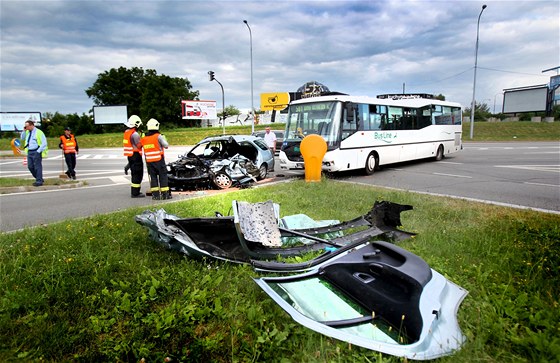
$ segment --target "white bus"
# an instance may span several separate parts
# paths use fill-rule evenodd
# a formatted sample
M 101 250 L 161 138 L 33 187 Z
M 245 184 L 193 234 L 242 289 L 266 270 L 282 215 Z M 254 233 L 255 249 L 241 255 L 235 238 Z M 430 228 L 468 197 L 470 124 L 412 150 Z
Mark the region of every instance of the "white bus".
M 301 99 L 290 102 L 286 125 L 285 138 L 279 155 L 280 167 L 287 170 L 304 168 L 304 161 L 299 148 L 300 142 L 306 135 L 317 134 L 323 137 L 327 144 L 327 152 L 323 159 L 322 170 L 328 172 L 336 172 L 363 168 L 368 176 L 381 165 L 426 158 L 441 159 L 446 155 L 462 150 L 462 112 L 460 104 L 438 100 L 429 95 L 418 95 L 381 95 L 376 98 L 341 95 L 330 95 Z

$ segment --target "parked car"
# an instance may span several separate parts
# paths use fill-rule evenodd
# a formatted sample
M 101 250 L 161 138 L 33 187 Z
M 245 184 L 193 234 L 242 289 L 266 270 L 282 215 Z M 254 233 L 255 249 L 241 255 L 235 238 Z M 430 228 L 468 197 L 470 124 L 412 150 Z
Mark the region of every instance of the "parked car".
M 277 139 L 276 144 L 276 150 L 279 154 L 284 138 L 284 130 L 272 130 L 270 131 L 275 133 Z M 260 130 L 262 131 L 256 131 L 251 134 L 254 136 L 259 137 L 264 139 L 264 136 L 266 132 L 265 130 Z
M 274 170 L 274 157 L 262 139 L 254 136 L 246 135 L 224 135 L 204 138 L 185 154 L 180 156 L 178 160 L 167 164 L 169 187 L 176 190 L 178 189 L 185 190 L 203 187 L 226 189 L 234 185 L 242 186 L 266 178 L 268 172 Z

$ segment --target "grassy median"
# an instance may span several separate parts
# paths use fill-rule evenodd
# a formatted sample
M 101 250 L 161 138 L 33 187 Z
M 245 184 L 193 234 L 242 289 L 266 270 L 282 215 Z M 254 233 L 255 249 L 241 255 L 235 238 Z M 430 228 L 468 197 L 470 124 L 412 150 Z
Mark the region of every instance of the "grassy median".
M 256 286 L 250 278 L 258 275 L 249 267 L 206 260 L 195 260 L 161 247 L 149 238 L 147 230 L 133 220 L 144 209 L 136 208 L 109 214 L 62 222 L 3 235 L 0 247 L 0 361 L 146 361 L 249 362 L 400 362 L 404 360 L 350 345 L 315 333 L 297 324 Z M 304 213 L 315 219 L 350 219 L 368 211 L 377 199 L 414 205 L 414 210 L 402 213 L 403 229 L 418 233 L 417 237 L 401 242 L 400 246 L 422 257 L 430 266 L 470 292 L 458 311 L 459 323 L 468 340 L 462 350 L 440 362 L 530 362 L 559 360 L 560 354 L 560 254 L 560 216 L 391 190 L 324 179 L 321 183 L 307 183 L 302 180 L 165 204 L 166 212 L 180 216 L 213 216 L 215 210 L 231 215 L 231 200 L 256 202 L 270 199 L 281 204 L 281 216 Z
M 560 141 L 560 122 L 549 123 L 545 122 L 538 122 L 519 121 L 517 122 L 476 122 L 474 128 L 474 138 L 470 140 L 470 123 L 463 123 L 463 142 L 477 141 Z M 205 137 L 222 134 L 222 129 L 217 127 L 211 128 L 191 128 L 167 130 L 163 124 L 161 130 L 171 145 L 193 145 Z M 80 148 L 122 148 L 122 133 L 109 133 L 94 135 L 76 135 Z M 247 126 L 226 126 L 226 134 L 251 134 L 251 125 Z M 0 139 L 0 150 L 11 150 L 10 145 L 11 138 Z M 59 138 L 47 138 L 50 150 L 58 150 Z M 271 127 L 275 129 L 284 129 L 285 124 L 272 124 Z M 254 130 L 263 130 L 267 125 L 256 125 Z

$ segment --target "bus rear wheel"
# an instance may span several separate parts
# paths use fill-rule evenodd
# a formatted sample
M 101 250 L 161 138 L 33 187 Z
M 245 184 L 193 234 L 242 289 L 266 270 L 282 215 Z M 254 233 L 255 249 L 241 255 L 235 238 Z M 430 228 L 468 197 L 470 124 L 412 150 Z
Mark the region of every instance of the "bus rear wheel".
M 438 149 L 437 150 L 436 155 L 434 159 L 437 161 L 439 161 L 443 159 L 444 155 L 444 150 L 443 145 L 439 145 Z
M 365 174 L 368 175 L 372 175 L 376 169 L 377 169 L 379 164 L 379 160 L 376 154 L 372 153 L 370 153 L 367 158 L 366 160 L 365 167 Z

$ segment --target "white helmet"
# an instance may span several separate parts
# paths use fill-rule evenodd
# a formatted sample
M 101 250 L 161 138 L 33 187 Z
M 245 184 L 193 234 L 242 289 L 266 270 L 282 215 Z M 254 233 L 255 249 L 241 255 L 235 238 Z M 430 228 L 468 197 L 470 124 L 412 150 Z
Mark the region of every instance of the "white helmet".
M 132 128 L 137 128 L 141 126 L 142 124 L 142 122 L 139 116 L 135 115 L 131 115 L 133 116 L 130 116 L 127 123 L 126 124 L 127 127 Z
M 147 123 L 147 127 L 148 131 L 155 130 L 159 130 L 159 127 L 160 123 L 155 119 L 151 118 Z

